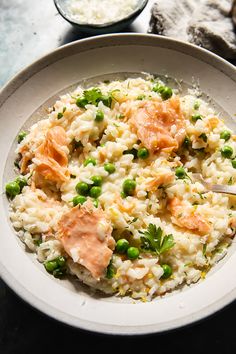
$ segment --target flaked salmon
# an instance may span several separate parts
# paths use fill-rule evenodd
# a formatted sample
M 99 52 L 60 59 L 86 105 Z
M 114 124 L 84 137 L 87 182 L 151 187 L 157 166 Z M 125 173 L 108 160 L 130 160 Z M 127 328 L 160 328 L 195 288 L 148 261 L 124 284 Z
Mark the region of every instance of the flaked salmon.
M 174 97 L 163 102 L 155 101 L 143 101 L 140 107 L 132 113 L 129 122 L 136 132 L 138 137 L 146 148 L 154 152 L 160 150 L 172 151 L 178 149 L 182 142 L 185 136 L 185 120 L 180 105 L 180 101 L 178 97 Z
M 45 140 L 38 148 L 35 153 L 36 163 L 36 170 L 35 168 L 36 175 L 42 176 L 46 180 L 57 182 L 61 183 L 66 181 L 69 177 L 68 164 L 68 157 L 66 153 L 63 148 L 67 146 L 67 142 L 65 130 L 61 126 L 56 126 L 47 131 L 46 135 Z
M 206 219 L 199 213 L 192 208 L 188 206 L 185 202 L 175 197 L 169 203 L 169 209 L 173 217 L 172 220 L 173 223 L 179 226 L 200 234 L 200 235 L 204 235 L 209 233 L 211 228 L 210 225 Z
M 173 182 L 175 178 L 174 174 L 170 172 L 171 173 L 161 173 L 156 175 L 156 176 L 146 183 L 146 191 L 154 191 L 159 187 L 162 185 L 166 185 L 171 183 Z
M 112 251 L 115 246 L 115 242 L 111 235 L 112 229 L 110 222 L 106 218 L 106 216 L 102 209 L 94 207 L 92 203 L 87 202 L 81 206 L 77 206 L 73 208 L 68 212 L 62 216 L 61 220 L 59 221 L 57 238 L 60 239 L 65 250 L 72 258 L 76 262 L 82 265 L 89 270 L 95 279 L 99 279 L 103 276 L 112 256 Z

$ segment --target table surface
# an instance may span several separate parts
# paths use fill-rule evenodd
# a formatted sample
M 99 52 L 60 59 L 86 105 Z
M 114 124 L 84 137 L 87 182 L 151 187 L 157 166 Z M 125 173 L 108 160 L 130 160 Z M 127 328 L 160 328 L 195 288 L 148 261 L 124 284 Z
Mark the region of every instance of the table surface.
M 190 327 L 162 335 L 156 335 L 136 338 L 132 337 L 124 337 L 120 338 L 98 335 L 74 329 L 57 322 L 36 311 L 20 299 L 0 280 L 0 353 L 4 354 L 35 353 L 51 352 L 56 353 L 68 350 L 74 350 L 75 346 L 79 344 L 79 348 L 86 346 L 86 352 L 91 349 L 100 350 L 109 349 L 118 344 L 124 348 L 128 347 L 135 350 L 143 343 L 149 348 L 155 348 L 163 354 L 169 353 L 173 349 L 177 352 L 199 354 L 204 353 L 208 350 L 217 353 L 235 353 L 236 349 L 234 317 L 236 313 L 236 301 L 214 316 Z M 0 0 L 0 86 L 4 85 L 15 73 L 41 56 L 59 46 L 84 37 L 81 33 L 76 32 L 68 23 L 61 18 L 54 7 L 53 0 L 41 0 L 37 1 L 27 0 Z M 126 32 L 146 32 L 148 28 L 149 11 L 154 0 L 149 0 L 149 5 L 145 11 Z

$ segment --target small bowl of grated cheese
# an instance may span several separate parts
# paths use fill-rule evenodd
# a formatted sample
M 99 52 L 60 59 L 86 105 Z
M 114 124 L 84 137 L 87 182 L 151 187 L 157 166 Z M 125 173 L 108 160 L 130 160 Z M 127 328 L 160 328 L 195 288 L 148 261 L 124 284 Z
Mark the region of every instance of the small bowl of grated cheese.
M 132 23 L 136 18 L 144 9 L 149 1 L 147 0 L 76 0 L 54 0 L 55 6 L 62 17 L 74 26 L 76 26 L 81 31 L 92 34 L 96 34 L 116 32 L 120 31 Z

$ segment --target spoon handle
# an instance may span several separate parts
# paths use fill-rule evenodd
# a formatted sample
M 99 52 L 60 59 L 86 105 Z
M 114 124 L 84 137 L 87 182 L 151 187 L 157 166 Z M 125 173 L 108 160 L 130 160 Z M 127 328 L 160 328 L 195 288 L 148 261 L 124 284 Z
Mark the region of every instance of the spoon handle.
M 236 186 L 221 185 L 217 185 L 217 184 L 215 185 L 211 185 L 211 190 L 214 192 L 219 193 L 223 193 L 227 194 L 236 195 Z

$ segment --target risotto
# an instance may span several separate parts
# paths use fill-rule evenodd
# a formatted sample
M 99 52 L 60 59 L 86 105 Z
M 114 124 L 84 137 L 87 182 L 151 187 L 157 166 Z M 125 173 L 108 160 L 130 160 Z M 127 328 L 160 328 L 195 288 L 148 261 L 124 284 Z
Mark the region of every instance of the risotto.
M 30 128 L 28 132 L 19 132 L 16 163 L 19 176 L 5 186 L 10 202 L 10 219 L 20 238 L 35 255 L 51 276 L 62 278 L 72 274 L 86 284 L 109 294 L 126 295 L 145 301 L 172 291 L 183 285 L 194 283 L 204 278 L 211 267 L 225 255 L 235 233 L 236 222 L 235 197 L 206 191 L 202 184 L 194 179 L 194 173 L 200 173 L 208 183 L 231 184 L 236 183 L 236 137 L 214 110 L 191 90 L 186 95 L 182 95 L 151 76 L 146 78 L 132 78 L 121 81 L 101 82 L 97 86 L 86 89 L 79 87 L 72 93 L 64 94 L 49 110 L 48 115 Z

